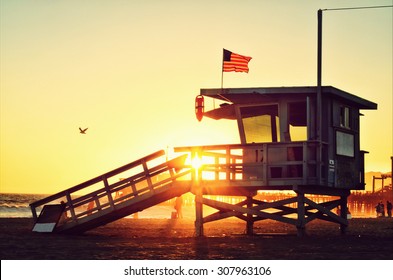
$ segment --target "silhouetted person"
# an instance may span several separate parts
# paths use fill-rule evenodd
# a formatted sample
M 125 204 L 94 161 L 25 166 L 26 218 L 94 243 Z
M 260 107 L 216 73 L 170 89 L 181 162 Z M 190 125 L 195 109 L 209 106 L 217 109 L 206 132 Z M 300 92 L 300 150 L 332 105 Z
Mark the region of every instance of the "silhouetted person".
M 378 203 L 375 207 L 376 211 L 376 215 L 378 218 L 381 214 L 381 203 Z
M 63 212 L 60 217 L 59 221 L 59 225 L 60 224 L 66 223 L 65 222 L 67 219 L 68 218 L 67 213 L 65 210 L 65 202 L 63 201 L 61 201 L 61 203 L 64 207 Z
M 387 214 L 389 218 L 392 217 L 392 203 L 389 201 L 387 201 Z
M 90 215 L 94 212 L 88 210 L 92 210 L 93 209 L 95 205 L 94 200 L 93 200 L 91 201 L 90 201 L 87 207 L 87 210 L 90 211 L 86 214 L 88 215 Z
M 183 218 L 182 209 L 183 201 L 182 196 L 178 196 L 180 197 L 177 197 L 175 201 L 175 205 L 174 207 L 177 213 L 177 218 Z
M 385 217 L 385 210 L 383 202 L 381 200 L 380 205 L 380 209 L 382 218 L 383 217 Z

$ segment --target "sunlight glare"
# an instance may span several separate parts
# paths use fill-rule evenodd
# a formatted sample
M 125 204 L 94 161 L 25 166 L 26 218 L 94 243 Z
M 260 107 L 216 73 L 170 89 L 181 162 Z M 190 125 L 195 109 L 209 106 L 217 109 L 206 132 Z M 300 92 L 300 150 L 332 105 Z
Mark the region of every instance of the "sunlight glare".
M 201 158 L 199 156 L 195 156 L 191 161 L 191 163 L 192 167 L 196 170 L 199 170 L 201 167 L 203 163 Z

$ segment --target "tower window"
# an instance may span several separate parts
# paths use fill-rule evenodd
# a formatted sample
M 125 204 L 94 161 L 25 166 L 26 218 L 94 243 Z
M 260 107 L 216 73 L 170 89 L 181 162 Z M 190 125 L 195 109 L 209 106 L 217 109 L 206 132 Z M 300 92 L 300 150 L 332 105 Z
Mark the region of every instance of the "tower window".
M 350 108 L 345 106 L 344 106 L 340 108 L 340 126 L 344 128 L 350 129 L 351 128 L 350 121 Z

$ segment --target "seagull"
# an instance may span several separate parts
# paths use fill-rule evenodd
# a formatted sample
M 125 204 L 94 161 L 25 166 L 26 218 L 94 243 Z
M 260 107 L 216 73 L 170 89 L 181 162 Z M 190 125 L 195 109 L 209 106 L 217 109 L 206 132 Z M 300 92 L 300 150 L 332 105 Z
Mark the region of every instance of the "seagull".
M 86 132 L 88 128 L 83 129 L 79 127 L 80 133 L 82 134 L 86 134 Z

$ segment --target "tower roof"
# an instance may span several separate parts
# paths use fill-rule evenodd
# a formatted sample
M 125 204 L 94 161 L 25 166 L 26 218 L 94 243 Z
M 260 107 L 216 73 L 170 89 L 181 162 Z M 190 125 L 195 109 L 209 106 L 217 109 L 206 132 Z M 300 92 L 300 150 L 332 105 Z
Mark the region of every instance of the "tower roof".
M 200 90 L 200 94 L 207 97 L 210 97 L 232 103 L 233 104 L 245 104 L 256 103 L 273 102 L 283 98 L 292 96 L 296 93 L 296 96 L 302 95 L 307 96 L 313 96 L 317 94 L 317 86 L 297 86 L 295 87 L 269 87 L 247 88 L 225 88 L 203 89 Z M 325 96 L 330 95 L 338 99 L 343 99 L 358 109 L 377 109 L 377 104 L 368 100 L 362 98 L 339 89 L 332 86 L 322 86 L 322 95 Z

